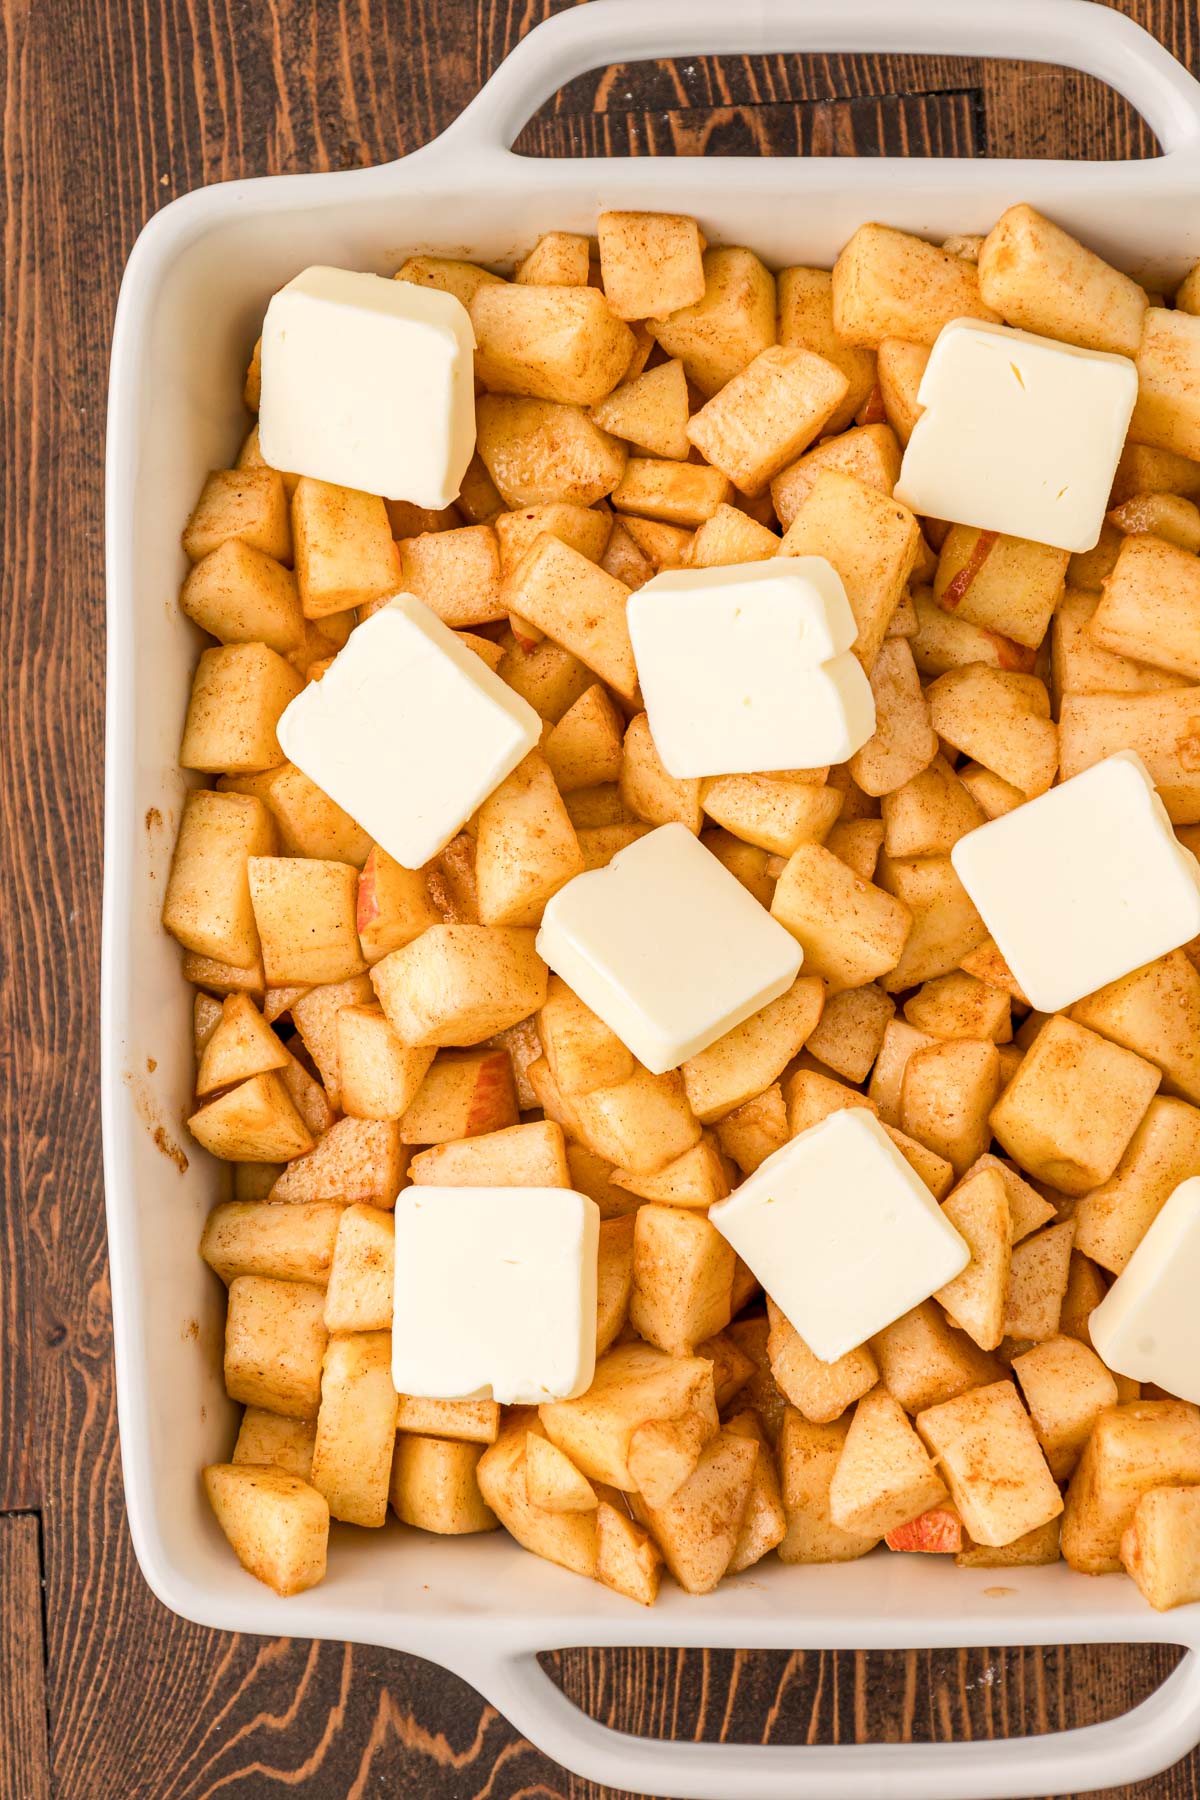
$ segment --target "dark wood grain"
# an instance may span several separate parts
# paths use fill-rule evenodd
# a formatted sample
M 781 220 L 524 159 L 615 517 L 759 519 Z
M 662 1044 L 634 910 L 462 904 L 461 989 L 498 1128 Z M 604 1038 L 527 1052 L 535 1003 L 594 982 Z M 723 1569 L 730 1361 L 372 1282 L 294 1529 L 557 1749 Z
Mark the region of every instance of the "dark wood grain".
M 46 1704 L 39 1531 L 39 1522 L 35 1514 L 0 1515 L 0 1795 L 22 1796 L 22 1800 L 48 1800 L 51 1792 Z
M 601 1792 L 558 1771 L 458 1680 L 419 1660 L 356 1647 L 227 1637 L 181 1623 L 153 1601 L 135 1566 L 124 1522 L 114 1410 L 96 1083 L 103 688 L 102 545 L 103 414 L 108 336 L 121 267 L 140 225 L 162 203 L 203 181 L 371 163 L 411 151 L 449 123 L 519 36 L 553 7 L 542 0 L 57 0 L 0 0 L 0 54 L 4 61 L 3 604 L 0 608 L 0 817 L 7 882 L 0 918 L 0 1180 L 0 1515 L 0 1630 L 0 1800 L 261 1800 L 286 1794 L 328 1800 L 387 1793 L 410 1800 L 601 1800 Z M 1154 141 L 1125 104 L 1092 80 L 1039 67 L 956 58 L 698 58 L 598 71 L 572 83 L 531 122 L 521 145 L 537 153 L 1150 155 Z M 1172 1651 L 1129 1648 L 787 1655 L 572 1650 L 545 1662 L 570 1696 L 607 1722 L 648 1733 L 775 1742 L 973 1738 L 1055 1729 L 1123 1712 L 1169 1672 Z M 1127 0 L 1129 10 L 1196 69 L 1200 56 L 1193 0 Z M 1137 1789 L 1137 1800 L 1197 1800 L 1197 1758 Z
M 621 65 L 577 78 L 559 91 L 519 138 L 517 147 L 532 154 L 585 155 L 608 152 L 624 154 L 718 154 L 955 155 L 1124 158 L 1155 154 L 1155 137 L 1125 99 L 1089 75 L 1044 65 L 946 56 L 839 56 L 711 57 Z M 740 115 L 742 136 L 704 136 L 710 119 Z
M 37 1498 L 30 1440 L 31 1404 L 35 1375 L 29 1295 L 33 1262 L 25 1201 L 25 1172 L 41 1122 L 30 1116 L 32 1061 L 40 1054 L 46 993 L 35 976 L 41 920 L 28 927 L 20 915 L 36 905 L 31 864 L 47 850 L 42 836 L 36 854 L 29 824 L 39 808 L 36 784 L 29 783 L 30 770 L 5 754 L 0 760 L 0 830 L 6 850 L 6 900 L 0 969 L 0 1208 L 0 1510 L 34 1506 Z M 28 623 L 14 597 L 32 593 L 34 544 L 26 511 L 31 494 L 44 490 L 45 422 L 32 415 L 28 363 L 38 333 L 33 314 L 36 290 L 31 118 L 8 105 L 4 112 L 2 154 L 6 192 L 2 330 L 0 334 L 0 426 L 3 432 L 2 538 L 5 602 L 0 608 L 0 719 L 14 723 L 22 703 L 20 653 Z M 24 22 L 3 12 L 0 57 L 15 72 L 25 44 Z M 22 1034 L 37 1029 L 37 1049 Z M 83 679 L 95 680 L 95 664 Z
M 782 101 L 718 106 L 710 109 L 672 107 L 660 110 L 623 108 L 577 114 L 553 113 L 538 117 L 523 131 L 517 147 L 528 153 L 554 156 L 581 155 L 906 155 L 918 144 L 925 155 L 970 156 L 982 154 L 980 90 L 967 88 L 927 95 L 889 95 L 816 104 Z

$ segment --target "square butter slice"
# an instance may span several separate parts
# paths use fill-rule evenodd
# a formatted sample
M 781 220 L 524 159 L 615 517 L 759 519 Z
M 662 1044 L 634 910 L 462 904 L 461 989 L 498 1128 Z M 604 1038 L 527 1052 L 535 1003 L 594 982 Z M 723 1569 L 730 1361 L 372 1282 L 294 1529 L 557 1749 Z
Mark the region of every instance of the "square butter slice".
M 408 869 L 420 868 L 450 841 L 492 791 L 540 739 L 540 717 L 419 599 L 401 594 L 356 628 L 320 680 L 310 682 L 283 712 L 276 731 L 284 754 L 355 820 L 392 857 Z
M 547 904 L 536 944 L 540 956 L 653 1073 L 664 1073 L 700 1051 L 790 987 L 803 961 L 800 946 L 682 824 L 672 823 L 656 829 L 618 853 L 606 867 L 574 877 Z
M 454 295 L 365 273 L 318 265 L 305 269 L 271 298 L 264 321 L 261 357 L 260 449 L 266 463 L 275 468 L 436 510 L 456 499 L 475 444 L 473 362 L 474 336 L 467 310 Z
M 1179 1398 L 1200 1402 L 1200 1179 L 1194 1175 L 1176 1187 L 1134 1252 L 1132 1258 L 1088 1320 L 1092 1344 L 1109 1368 L 1134 1380 L 1153 1383 Z
M 1052 1014 L 1200 935 L 1200 863 L 1179 843 L 1146 766 L 1134 751 L 1121 751 L 961 838 L 950 852 L 953 866 L 1031 1005 Z
M 769 772 L 848 761 L 875 729 L 875 702 L 867 676 L 851 651 L 858 630 L 839 574 L 824 557 L 773 558 L 746 564 L 662 571 L 630 596 L 626 615 L 654 744 L 668 773 L 682 779 L 721 774 Z
M 835 1112 L 770 1156 L 729 1198 L 711 1207 L 708 1217 L 744 1261 L 819 1360 L 833 1362 L 894 1321 L 963 1271 L 971 1251 L 874 1116 L 863 1107 Z
M 599 1209 L 593 1200 L 567 1188 L 439 1187 L 418 1185 L 401 1192 L 395 1210 L 395 1271 L 392 1371 L 396 1391 L 424 1399 L 493 1399 L 502 1404 L 531 1405 L 579 1396 L 590 1386 L 595 1366 Z
M 943 327 L 934 345 L 917 393 L 922 410 L 905 451 L 894 497 L 917 513 L 1080 552 L 1093 548 L 1099 539 L 1113 478 L 1138 393 L 1137 369 L 1128 357 L 1085 349 L 998 324 L 961 318 Z

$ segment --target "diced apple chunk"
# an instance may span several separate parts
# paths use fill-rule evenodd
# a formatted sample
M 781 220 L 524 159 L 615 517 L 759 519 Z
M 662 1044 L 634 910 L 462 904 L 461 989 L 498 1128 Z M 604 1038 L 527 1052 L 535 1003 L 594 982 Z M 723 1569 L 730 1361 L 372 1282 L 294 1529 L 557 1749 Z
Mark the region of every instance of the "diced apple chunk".
M 537 926 L 546 903 L 569 879 L 585 870 L 575 831 L 545 757 L 535 749 L 506 777 L 482 805 L 477 816 L 476 871 L 480 923 L 488 926 Z
M 497 1440 L 485 1451 L 476 1468 L 481 1496 L 513 1538 L 526 1549 L 588 1578 L 596 1575 L 597 1551 L 596 1516 L 594 1512 L 550 1511 L 529 1503 L 526 1478 L 528 1436 L 540 1429 L 533 1409 L 515 1408 L 508 1412 Z
M 772 1374 L 787 1399 L 810 1423 L 823 1424 L 839 1419 L 846 1409 L 874 1387 L 880 1375 L 871 1350 L 865 1345 L 847 1353 L 832 1363 L 821 1363 L 771 1299 L 767 1299 L 770 1324 L 768 1352 Z
M 917 1429 L 939 1463 L 954 1503 L 975 1542 L 1000 1547 L 1060 1514 L 1064 1505 L 1012 1381 L 999 1381 L 920 1412 L 916 1420 Z
M 885 1535 L 885 1542 L 889 1550 L 897 1552 L 938 1553 L 956 1553 L 962 1550 L 964 1539 L 961 1520 L 952 1505 L 932 1507 L 910 1521 Z
M 643 1497 L 634 1497 L 634 1512 L 652 1532 L 675 1579 L 690 1595 L 711 1593 L 727 1571 L 735 1551 L 749 1501 L 759 1446 L 753 1440 L 723 1430 L 705 1447 L 691 1475 L 662 1506 L 653 1506 Z
M 280 1162 L 303 1157 L 312 1150 L 313 1140 L 278 1073 L 273 1071 L 252 1077 L 214 1098 L 189 1118 L 188 1125 L 193 1137 L 215 1156 L 234 1161 Z
M 1200 1600 L 1200 1491 L 1194 1488 L 1164 1487 L 1150 1490 L 1140 1498 L 1131 1521 L 1121 1539 L 1121 1560 L 1151 1606 L 1160 1611 Z
M 868 1553 L 879 1540 L 872 1535 L 845 1532 L 833 1523 L 830 1511 L 830 1486 L 850 1427 L 847 1418 L 821 1424 L 807 1420 L 800 1412 L 789 1406 L 784 1413 L 779 1443 L 779 1458 L 782 1495 L 788 1529 L 777 1550 L 783 1563 L 822 1563 L 854 1560 Z
M 653 1174 L 638 1174 L 631 1171 L 614 1169 L 610 1178 L 614 1184 L 643 1199 L 660 1202 L 673 1207 L 707 1207 L 726 1197 L 730 1191 L 730 1180 L 724 1160 L 714 1138 L 707 1131 L 698 1143 L 674 1161 Z
M 730 1323 L 734 1253 L 731 1245 L 704 1216 L 678 1208 L 648 1203 L 635 1214 L 633 1287 L 630 1305 L 630 1320 L 643 1338 L 673 1355 L 692 1355 L 697 1345 Z
M 1070 1483 L 1062 1524 L 1061 1553 L 1073 1569 L 1092 1574 L 1115 1572 L 1121 1567 L 1121 1542 L 1142 1496 L 1153 1488 L 1200 1484 L 1200 1409 L 1178 1400 L 1156 1400 L 1116 1406 L 1098 1415 Z
M 335 1122 L 310 1153 L 289 1166 L 272 1189 L 272 1200 L 303 1200 L 338 1199 L 347 1202 L 369 1202 L 385 1208 L 393 1207 L 407 1164 L 397 1122 L 344 1118 Z
M 640 1426 L 652 1420 L 675 1420 L 691 1410 L 701 1411 L 715 1431 L 717 1420 L 712 1363 L 701 1357 L 673 1357 L 645 1343 L 630 1343 L 616 1347 L 599 1359 L 591 1389 L 574 1400 L 548 1403 L 539 1409 L 542 1426 L 548 1435 L 588 1478 L 630 1492 L 637 1486 L 629 1461 L 633 1436 Z
M 965 1270 L 934 1296 L 955 1322 L 984 1350 L 995 1350 L 1003 1339 L 1012 1249 L 1012 1216 L 1003 1179 L 996 1170 L 985 1168 L 963 1180 L 943 1204 L 943 1213 L 969 1245 L 972 1259 Z
M 596 1511 L 596 1538 L 597 1544 L 596 1579 L 609 1588 L 644 1605 L 652 1605 L 657 1597 L 661 1579 L 662 1555 L 648 1531 L 607 1502 L 601 1501 Z
M 527 1496 L 530 1504 L 541 1509 L 556 1512 L 593 1512 L 598 1504 L 596 1492 L 592 1485 L 571 1462 L 569 1458 L 540 1431 L 528 1431 L 526 1441 L 525 1474 Z
M 302 1479 L 278 1467 L 233 1463 L 213 1465 L 204 1470 L 205 1491 L 216 1518 L 244 1568 L 282 1597 L 299 1593 L 319 1583 L 325 1576 L 330 1511 L 324 1497 Z
M 1098 1416 L 1118 1402 L 1117 1382 L 1090 1346 L 1070 1337 L 1056 1336 L 1035 1344 L 1012 1360 L 1012 1371 L 1019 1382 L 1040 1443 L 1055 1480 L 1065 1481 L 1073 1472 Z
M 549 1067 L 559 1088 L 567 1095 L 576 1095 L 629 1080 L 635 1074 L 634 1058 L 618 1037 L 557 975 L 550 975 L 546 999 L 536 1020 Z
M 946 1489 L 916 1433 L 897 1401 L 880 1386 L 863 1397 L 857 1404 L 830 1488 L 830 1511 L 833 1522 L 842 1530 L 863 1535 L 885 1536 L 947 1498 Z
M 511 1063 L 503 1049 L 437 1053 L 421 1086 L 399 1122 L 400 1141 L 405 1144 L 436 1145 L 457 1139 L 492 1133 L 518 1124 L 519 1116 Z
M 536 1010 L 545 1000 L 547 973 L 536 953 L 532 930 L 496 926 L 461 924 L 432 926 L 412 944 L 387 955 L 370 972 L 384 1012 L 403 1043 L 414 1046 L 460 1045 L 473 1043 L 515 1024 Z

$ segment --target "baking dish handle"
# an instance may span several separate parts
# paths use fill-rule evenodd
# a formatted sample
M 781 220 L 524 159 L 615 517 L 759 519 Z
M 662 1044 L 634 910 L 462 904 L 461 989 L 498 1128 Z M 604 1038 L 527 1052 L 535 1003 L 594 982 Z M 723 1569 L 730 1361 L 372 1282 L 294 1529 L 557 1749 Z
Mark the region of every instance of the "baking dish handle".
M 812 52 L 917 53 L 1027 59 L 1084 70 L 1122 93 L 1149 123 L 1166 155 L 1200 142 L 1200 85 L 1161 44 L 1127 15 L 1091 0 L 925 0 L 910 6 L 891 0 L 791 0 L 672 0 L 653 6 L 642 0 L 592 0 L 554 15 L 526 34 L 452 126 L 418 154 L 428 157 L 442 148 L 505 155 L 526 122 L 567 80 L 617 62 L 689 54 Z
M 602 1786 L 677 1800 L 1021 1800 L 1028 1796 L 1072 1794 L 1140 1781 L 1178 1761 L 1200 1741 L 1200 1654 L 1189 1649 L 1165 1683 L 1129 1713 L 1102 1723 L 1046 1735 L 946 1743 L 819 1745 L 741 1745 L 642 1738 L 599 1724 L 578 1708 L 543 1671 L 535 1655 L 526 1652 L 460 1671 L 537 1747 L 574 1774 Z

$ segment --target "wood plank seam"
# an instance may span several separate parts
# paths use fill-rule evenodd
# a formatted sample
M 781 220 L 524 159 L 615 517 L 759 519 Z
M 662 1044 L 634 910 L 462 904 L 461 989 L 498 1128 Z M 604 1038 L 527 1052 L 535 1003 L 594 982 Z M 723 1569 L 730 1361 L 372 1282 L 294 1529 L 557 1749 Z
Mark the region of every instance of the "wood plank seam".
M 48 1672 L 49 1622 L 47 1599 L 46 1564 L 46 1544 L 42 1508 L 19 1507 L 0 1510 L 0 1518 L 29 1518 L 35 1521 L 38 1580 L 39 1623 L 43 1670 L 43 1705 L 47 1751 L 48 1756 L 51 1739 L 51 1726 Z
M 981 158 L 989 157 L 990 149 L 986 96 L 982 84 L 965 88 L 962 92 L 969 102 L 972 122 L 972 127 L 977 143 L 977 155 Z
M 41 1510 L 33 1508 L 8 1508 L 0 1513 L 0 1592 L 6 1601 L 0 1620 L 0 1716 L 7 1728 L 0 1732 L 0 1800 L 47 1800 L 53 1788 L 50 1775 L 52 1734 L 47 1656 L 48 1637 L 45 1548 Z M 24 1534 L 18 1534 L 12 1543 L 6 1542 L 5 1524 L 33 1523 L 34 1566 L 32 1572 L 36 1595 L 36 1650 L 30 1656 L 30 1621 L 27 1615 L 27 1592 L 17 1584 L 28 1579 L 23 1552 Z

